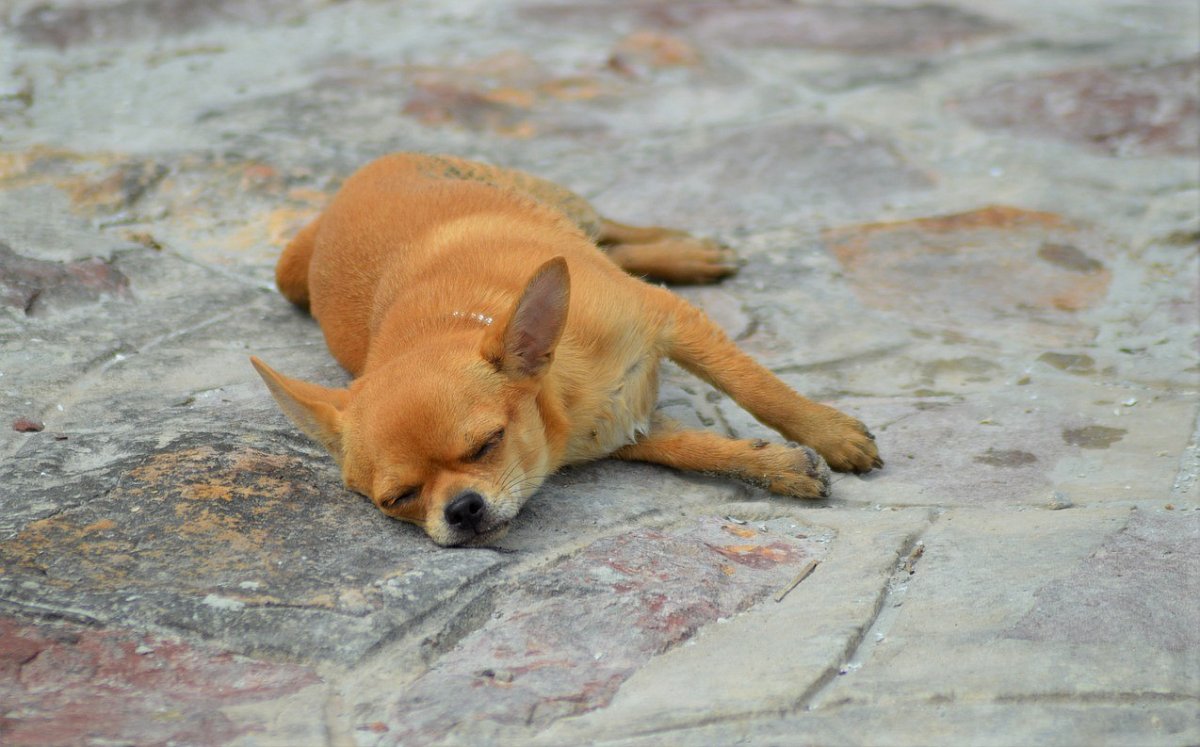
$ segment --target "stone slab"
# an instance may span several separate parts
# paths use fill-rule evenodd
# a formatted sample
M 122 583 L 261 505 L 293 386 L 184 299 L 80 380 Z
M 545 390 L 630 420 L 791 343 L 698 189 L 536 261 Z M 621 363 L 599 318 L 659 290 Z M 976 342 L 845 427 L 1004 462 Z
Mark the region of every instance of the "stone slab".
M 601 538 L 562 560 L 518 575 L 496 590 L 477 628 L 467 632 L 397 698 L 381 697 L 387 713 L 378 744 L 438 743 L 452 734 L 453 741 L 504 740 L 542 728 L 564 717 L 606 707 L 623 683 L 649 660 L 690 640 L 701 627 L 737 615 L 769 593 L 783 588 L 807 561 L 824 558 L 831 536 L 827 529 L 801 525 L 791 518 L 751 523 L 716 517 L 706 517 L 672 528 L 636 530 Z
M 647 731 L 689 727 L 696 723 L 754 718 L 791 711 L 805 703 L 812 693 L 837 673 L 877 617 L 888 579 L 930 520 L 928 511 L 798 510 L 772 505 L 757 508 L 768 516 L 773 513 L 816 524 L 830 534 L 827 553 L 816 570 L 792 590 L 719 625 L 705 628 L 694 640 L 645 664 L 627 681 L 607 708 L 562 720 L 536 737 L 539 744 L 589 743 Z
M 1196 509 L 1163 504 L 1153 509 L 1009 512 L 953 510 L 936 519 L 902 562 L 889 565 L 893 573 L 870 624 L 834 675 L 823 680 L 788 703 L 761 702 L 762 715 L 746 717 L 757 705 L 748 699 L 742 711 L 695 711 L 678 720 L 650 714 L 656 707 L 679 713 L 674 704 L 696 686 L 680 677 L 685 668 L 642 692 L 635 689 L 692 652 L 681 649 L 652 664 L 628 685 L 608 711 L 564 722 L 546 734 L 548 744 L 584 740 L 613 745 L 654 744 L 668 734 L 676 744 L 815 742 L 826 744 L 1011 744 L 1031 741 L 1050 744 L 1189 744 L 1199 732 L 1200 679 L 1194 630 L 1198 614 L 1195 560 L 1200 535 Z M 703 700 L 712 704 L 731 700 L 727 687 Z M 728 626 L 701 637 L 729 635 Z M 715 645 L 709 655 L 732 649 Z M 801 591 L 816 594 L 816 583 Z
M 262 729 L 262 725 L 226 712 L 227 708 L 275 700 L 320 687 L 321 678 L 306 667 L 247 659 L 208 646 L 191 644 L 182 640 L 120 629 L 98 630 L 66 623 L 29 624 L 4 616 L 0 620 L 0 694 L 5 708 L 0 715 L 0 738 L 13 747 L 53 744 L 111 744 L 226 743 Z M 319 718 L 306 723 L 306 739 L 322 727 Z
M 1200 59 L 1193 58 L 1131 68 L 1097 68 L 1057 71 L 1026 79 L 997 82 L 959 100 L 958 107 L 965 116 L 981 126 L 1058 139 L 1122 155 L 1196 154 L 1200 148 L 1200 67 Z
M 0 245 L 0 555 L 1 640 L 39 649 L 26 679 L 0 678 L 21 709 L 0 711 L 0 742 L 73 722 L 79 706 L 43 686 L 57 676 L 66 694 L 104 705 L 95 732 L 60 739 L 262 745 L 518 742 L 920 744 L 1196 744 L 1195 592 L 1200 232 L 1196 179 L 1195 3 L 1036 0 L 849 3 L 485 0 L 368 2 L 14 0 L 0 22 Z M 863 418 L 876 432 L 889 466 L 871 477 L 841 476 L 827 502 L 798 504 L 731 483 L 644 465 L 604 462 L 567 470 L 550 481 L 495 550 L 443 551 L 342 488 L 332 461 L 293 430 L 245 362 L 255 352 L 286 373 L 333 385 L 345 382 L 313 323 L 272 291 L 276 253 L 357 165 L 397 148 L 452 153 L 525 168 L 574 188 L 616 219 L 690 227 L 737 246 L 747 265 L 719 287 L 682 290 L 790 385 Z M 673 418 L 736 436 L 774 437 L 730 401 L 677 369 L 667 368 L 661 399 Z M 809 556 L 822 563 L 779 604 L 769 598 Z M 150 640 L 174 656 L 151 676 L 135 668 Z M 107 691 L 80 673 L 99 660 L 111 664 Z
M 1200 537 L 1200 514 L 1192 507 L 1166 509 L 1166 503 L 1140 508 L 997 512 L 949 510 L 922 538 L 924 549 L 893 618 L 873 632 L 872 649 L 814 699 L 813 708 L 869 703 L 999 701 L 1053 699 L 1069 694 L 1104 701 L 1200 697 L 1200 651 L 1193 640 L 1198 618 L 1196 560 Z
M 890 747 L 926 747 L 968 745 L 983 747 L 1009 747 L 1014 744 L 1038 744 L 1050 747 L 1072 747 L 1083 744 L 1112 747 L 1135 744 L 1151 747 L 1172 747 L 1194 743 L 1200 735 L 1200 722 L 1194 702 L 1176 703 L 1091 703 L 1087 705 L 1042 703 L 969 704 L 951 707 L 941 704 L 907 704 L 903 709 L 850 706 L 833 712 L 729 722 L 668 732 L 671 743 L 683 747 L 703 747 L 716 744 L 770 744 L 809 743 L 850 747 L 866 743 Z M 661 744 L 667 734 L 652 734 L 642 737 L 596 741 L 606 747 L 640 747 Z

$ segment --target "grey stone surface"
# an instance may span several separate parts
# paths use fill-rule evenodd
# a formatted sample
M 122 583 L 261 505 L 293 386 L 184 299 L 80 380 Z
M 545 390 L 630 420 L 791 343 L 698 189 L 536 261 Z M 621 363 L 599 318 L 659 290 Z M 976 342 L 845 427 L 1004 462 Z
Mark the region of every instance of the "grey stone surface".
M 465 744 L 1192 745 L 1200 742 L 1200 420 L 1199 101 L 1195 3 L 1044 0 L 909 2 L 676 2 L 144 0 L 15 0 L 0 4 L 0 432 L 0 744 Z M 736 484 L 644 465 L 600 461 L 555 475 L 496 548 L 445 551 L 342 488 L 335 465 L 280 415 L 246 360 L 254 352 L 293 376 L 343 384 L 315 324 L 274 292 L 272 266 L 282 246 L 359 164 L 394 149 L 448 152 L 523 168 L 571 186 L 617 220 L 685 226 L 737 246 L 745 267 L 719 286 L 679 289 L 795 388 L 863 418 L 877 435 L 888 467 L 867 477 L 838 476 L 828 501 L 797 504 Z M 774 437 L 727 398 L 668 366 L 659 399 L 673 418 L 743 437 Z M 810 559 L 816 570 L 775 602 Z

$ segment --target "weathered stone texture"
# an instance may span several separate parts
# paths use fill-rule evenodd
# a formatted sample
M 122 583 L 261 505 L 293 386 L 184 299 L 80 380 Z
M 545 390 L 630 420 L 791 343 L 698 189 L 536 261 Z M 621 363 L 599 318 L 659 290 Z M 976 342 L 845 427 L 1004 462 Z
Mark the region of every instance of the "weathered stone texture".
M 1018 134 L 1047 137 L 1090 147 L 1111 154 L 1127 156 L 1194 155 L 1200 151 L 1200 57 L 1161 65 L 1116 69 L 1097 68 L 1057 72 L 1025 79 L 995 83 L 962 99 L 957 106 L 970 120 L 983 127 L 1009 130 Z
M 969 213 L 921 219 L 907 223 L 879 224 L 836 229 L 827 233 L 824 240 L 852 278 L 855 291 L 867 305 L 885 308 L 922 325 L 997 334 L 1086 342 L 1090 333 L 1072 314 L 1100 303 L 1111 281 L 1111 272 L 1103 262 L 1115 250 L 1103 237 L 1079 228 L 1060 215 L 1003 206 L 991 206 Z
M 418 532 L 389 520 L 306 465 L 314 458 L 279 452 L 282 445 L 251 437 L 230 441 L 213 434 L 195 433 L 161 444 L 143 459 L 116 461 L 93 472 L 70 503 L 55 501 L 64 485 L 51 483 L 29 507 L 34 512 L 47 503 L 57 509 L 13 532 L 0 545 L 6 599 L 43 608 L 50 604 L 81 611 L 94 620 L 134 620 L 201 631 L 247 650 L 270 650 L 350 661 L 424 612 L 432 600 L 444 600 L 500 562 L 491 552 L 439 551 L 420 541 Z M 66 447 L 45 441 L 29 447 L 47 450 Z M 84 448 L 93 440 L 85 435 L 72 438 Z
M 1047 585 L 1035 593 L 1036 604 L 1009 632 L 1010 636 L 1027 640 L 1119 644 L 1131 639 L 1189 656 L 1200 650 L 1200 629 L 1195 624 L 1200 616 L 1200 517 L 1195 510 L 1175 517 L 1174 511 L 1136 512 L 1120 531 L 1112 535 L 1067 577 Z
M 520 11 L 522 16 L 549 26 L 609 24 L 670 30 L 712 43 L 743 47 L 807 48 L 868 55 L 928 54 L 943 51 L 955 44 L 1003 31 L 1005 24 L 946 4 L 929 4 L 907 7 L 865 4 L 854 6 L 824 5 L 804 5 L 775 1 L 731 4 L 708 2 L 677 2 L 652 0 L 615 5 L 606 3 L 549 3 L 528 5 Z
M 427 742 L 454 731 L 467 738 L 525 726 L 543 727 L 558 719 L 605 706 L 623 682 L 648 659 L 688 640 L 701 626 L 738 613 L 770 591 L 780 590 L 808 559 L 821 559 L 829 538 L 784 520 L 760 527 L 710 518 L 671 531 L 643 529 L 599 540 L 564 561 L 515 578 L 498 590 L 483 624 L 448 651 L 390 707 L 385 745 Z M 460 717 L 465 711 L 473 714 L 467 723 Z
M 148 745 L 225 743 L 255 727 L 230 718 L 220 709 L 232 705 L 273 700 L 321 681 L 310 668 L 254 660 L 175 639 L 117 629 L 99 630 L 67 624 L 24 624 L 11 618 L 0 618 L 0 698 L 4 711 L 0 715 L 0 739 L 10 747 L 118 743 Z
M 1200 225 L 1196 182 L 1200 137 L 1194 3 L 965 2 L 563 1 L 16 0 L 0 20 L 0 691 L 0 744 L 677 744 L 1200 744 L 1197 537 Z M 793 502 L 732 481 L 613 460 L 578 466 L 551 477 L 495 548 L 445 550 L 343 487 L 336 463 L 281 415 L 246 359 L 255 353 L 290 376 L 344 386 L 316 323 L 273 290 L 273 263 L 284 245 L 367 159 L 398 149 L 448 153 L 517 167 L 564 184 L 616 220 L 696 229 L 739 249 L 742 271 L 717 286 L 678 290 L 792 387 L 863 419 L 877 436 L 887 467 L 868 476 L 838 476 L 827 501 Z M 671 418 L 738 437 L 780 439 L 726 396 L 667 364 L 659 401 Z M 821 564 L 780 602 L 772 601 L 812 559 Z

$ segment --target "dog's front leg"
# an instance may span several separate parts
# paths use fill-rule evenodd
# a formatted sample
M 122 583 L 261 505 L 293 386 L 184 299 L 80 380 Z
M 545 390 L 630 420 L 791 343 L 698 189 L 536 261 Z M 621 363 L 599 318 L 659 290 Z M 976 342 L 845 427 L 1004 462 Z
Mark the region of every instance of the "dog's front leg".
M 612 455 L 616 458 L 657 463 L 678 469 L 735 478 L 778 494 L 801 498 L 815 498 L 827 496 L 830 482 L 830 470 L 823 458 L 808 446 L 790 446 L 759 440 L 736 440 L 703 430 L 688 430 L 668 418 L 655 414 L 649 432 L 639 437 L 635 443 L 621 448 Z
M 702 312 L 677 296 L 656 288 L 661 293 L 660 300 L 667 305 L 670 324 L 664 332 L 664 352 L 675 362 L 729 395 L 758 420 L 793 441 L 812 447 L 837 471 L 865 472 L 883 466 L 873 436 L 861 422 L 833 408 L 811 401 L 794 391 L 770 371 L 741 350 Z

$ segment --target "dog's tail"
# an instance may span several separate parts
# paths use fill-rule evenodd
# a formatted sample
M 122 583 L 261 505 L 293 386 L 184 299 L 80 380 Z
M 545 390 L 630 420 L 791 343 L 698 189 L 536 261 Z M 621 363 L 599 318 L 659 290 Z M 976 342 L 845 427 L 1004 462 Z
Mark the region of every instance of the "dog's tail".
M 283 296 L 296 305 L 308 309 L 309 302 L 308 272 L 320 219 L 319 217 L 310 222 L 292 239 L 283 252 L 276 266 L 276 284 Z

